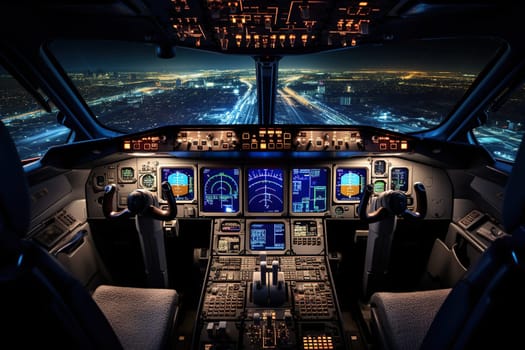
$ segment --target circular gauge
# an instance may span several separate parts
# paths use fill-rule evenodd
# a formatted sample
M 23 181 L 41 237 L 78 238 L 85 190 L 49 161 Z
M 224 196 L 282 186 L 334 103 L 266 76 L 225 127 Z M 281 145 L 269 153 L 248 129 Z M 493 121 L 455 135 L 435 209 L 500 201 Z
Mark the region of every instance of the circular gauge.
M 152 174 L 146 174 L 141 177 L 141 183 L 142 187 L 147 188 L 153 188 L 155 185 L 155 176 Z

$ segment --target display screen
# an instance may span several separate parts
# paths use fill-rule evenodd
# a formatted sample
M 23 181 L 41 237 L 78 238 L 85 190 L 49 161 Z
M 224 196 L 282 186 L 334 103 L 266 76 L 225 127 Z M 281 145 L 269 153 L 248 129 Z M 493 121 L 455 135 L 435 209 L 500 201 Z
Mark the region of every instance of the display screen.
M 161 182 L 167 181 L 170 184 L 172 192 L 175 197 L 177 201 L 190 201 L 194 200 L 195 196 L 194 186 L 195 182 L 194 180 L 195 178 L 194 168 L 190 167 L 161 167 Z
M 249 226 L 249 244 L 250 250 L 254 251 L 275 250 L 285 250 L 285 239 L 286 231 L 284 222 L 252 222 Z
M 384 192 L 386 188 L 386 182 L 383 180 L 378 180 L 374 182 L 374 193 L 378 194 L 379 193 Z
M 382 160 L 378 160 L 374 161 L 374 168 L 373 166 L 375 176 L 381 176 L 385 175 L 386 171 L 386 161 Z
M 239 192 L 240 170 L 237 168 L 209 168 L 206 167 L 202 169 L 201 182 L 202 180 L 202 204 L 201 211 L 208 213 L 237 213 L 239 210 Z
M 133 168 L 129 167 L 123 167 L 121 168 L 120 169 L 120 177 L 122 181 L 130 181 L 134 180 L 135 176 L 134 174 L 135 172 Z
M 409 172 L 408 168 L 401 167 L 399 168 L 392 168 L 391 171 L 391 189 L 394 190 L 399 190 L 405 192 L 409 191 L 408 190 L 409 176 Z
M 317 229 L 317 225 L 315 221 L 297 221 L 293 223 L 293 228 L 292 235 L 294 238 L 297 237 L 316 237 L 318 234 Z
M 268 168 L 249 168 L 247 171 L 247 211 L 253 213 L 282 213 L 284 206 L 284 184 L 283 180 L 284 176 L 284 172 L 282 169 Z
M 292 190 L 291 211 L 294 213 L 316 213 L 325 212 L 327 209 L 328 185 L 328 168 L 297 168 L 292 170 Z
M 338 167 L 336 168 L 335 181 L 335 199 L 338 201 L 359 201 L 362 197 L 365 189 L 367 178 L 367 168 Z

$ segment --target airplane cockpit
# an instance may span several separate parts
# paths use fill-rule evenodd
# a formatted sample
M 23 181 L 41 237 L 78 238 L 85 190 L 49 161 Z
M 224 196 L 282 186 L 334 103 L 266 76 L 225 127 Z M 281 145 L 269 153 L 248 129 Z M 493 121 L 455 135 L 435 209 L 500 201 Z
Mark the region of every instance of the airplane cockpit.
M 23 348 L 38 346 L 80 349 L 139 349 L 212 350 L 254 349 L 355 350 L 468 349 L 480 347 L 522 347 L 520 313 L 524 311 L 525 191 L 524 96 L 525 50 L 520 22 L 524 6 L 512 1 L 324 0 L 153 0 L 25 1 L 0 4 L 0 157 L 3 166 L 0 202 L 0 296 L 4 329 L 0 342 Z

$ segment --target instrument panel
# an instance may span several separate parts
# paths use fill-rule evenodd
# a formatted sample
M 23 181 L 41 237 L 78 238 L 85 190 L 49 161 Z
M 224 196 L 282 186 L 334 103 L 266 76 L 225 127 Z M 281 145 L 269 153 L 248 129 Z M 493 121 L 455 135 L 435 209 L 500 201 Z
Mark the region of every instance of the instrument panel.
M 196 160 L 166 156 L 160 157 L 135 157 L 97 167 L 92 170 L 87 188 L 88 212 L 91 218 L 103 217 L 101 199 L 105 185 L 113 183 L 117 185 L 116 206 L 121 209 L 126 207 L 128 194 L 137 189 L 144 189 L 156 194 L 161 206 L 166 203 L 160 190 L 160 183 L 168 180 L 178 205 L 178 217 L 326 217 L 358 219 L 357 209 L 367 184 L 373 184 L 375 194 L 390 190 L 398 190 L 407 194 L 409 207 L 413 208 L 417 205 L 413 187 L 414 182 L 421 182 L 425 185 L 428 201 L 427 218 L 450 219 L 452 198 L 451 184 L 444 170 L 398 157 L 356 157 L 345 160 L 319 162 L 312 159 L 298 159 L 279 164 L 275 159 L 257 160 L 216 159 Z
M 207 130 L 199 128 L 170 129 L 151 135 L 135 137 L 127 137 L 122 140 L 120 148 L 124 152 L 174 152 L 181 151 L 185 152 L 218 151 L 278 151 L 285 152 L 290 151 L 313 152 L 394 152 L 398 153 L 409 152 L 413 150 L 415 140 L 402 135 L 381 131 L 381 135 L 375 130 L 363 128 L 356 129 L 343 127 L 329 130 L 300 128 L 296 126 L 287 126 L 271 128 L 263 128 L 256 126 L 244 126 L 221 130 L 211 129 Z

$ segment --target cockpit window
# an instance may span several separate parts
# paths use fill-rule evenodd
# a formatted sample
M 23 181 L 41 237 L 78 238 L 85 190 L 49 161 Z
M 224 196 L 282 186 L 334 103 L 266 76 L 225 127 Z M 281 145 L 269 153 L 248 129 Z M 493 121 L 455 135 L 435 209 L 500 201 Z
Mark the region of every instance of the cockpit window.
M 326 53 L 284 56 L 279 62 L 274 120 L 276 124 L 345 125 L 368 125 L 401 132 L 412 132 L 430 129 L 438 125 L 444 120 L 500 46 L 495 39 L 471 39 L 467 40 L 431 40 L 344 49 Z M 251 56 L 227 55 L 178 47 L 172 59 L 157 58 L 153 45 L 104 41 L 77 42 L 57 41 L 51 44 L 50 48 L 69 75 L 101 124 L 113 129 L 128 133 L 166 125 L 196 125 L 253 124 L 259 121 L 257 97 L 266 93 L 257 92 L 255 62 Z
M 57 123 L 56 118 L 56 109 L 49 113 L 39 106 L 31 95 L 9 74 L 0 66 L 0 118 L 7 127 L 16 146 L 21 160 L 27 160 L 40 157 L 47 151 L 49 147 L 66 143 L 70 134 L 70 129 Z
M 177 48 L 173 59 L 158 58 L 152 45 L 125 42 L 99 41 L 78 42 L 66 41 L 55 41 L 50 46 L 51 50 L 60 62 L 94 113 L 100 123 L 110 128 L 127 133 L 168 125 L 193 125 L 252 124 L 257 122 L 257 97 L 253 59 L 248 56 L 225 55 L 182 48 Z
M 480 144 L 482 144 L 491 154 L 494 158 L 508 162 L 514 162 L 525 130 L 524 119 L 525 121 L 525 84 L 512 92 L 503 104 L 494 110 L 488 111 L 488 119 L 486 124 L 473 130 L 475 136 Z
M 466 40 L 450 39 L 416 41 L 399 44 L 393 43 L 377 46 L 364 46 L 300 57 L 291 56 L 285 57 L 280 61 L 279 82 L 275 121 L 280 124 L 297 123 L 344 125 L 366 125 L 404 133 L 416 132 L 433 128 L 443 122 L 482 70 L 494 56 L 501 44 L 494 39 L 471 39 Z

